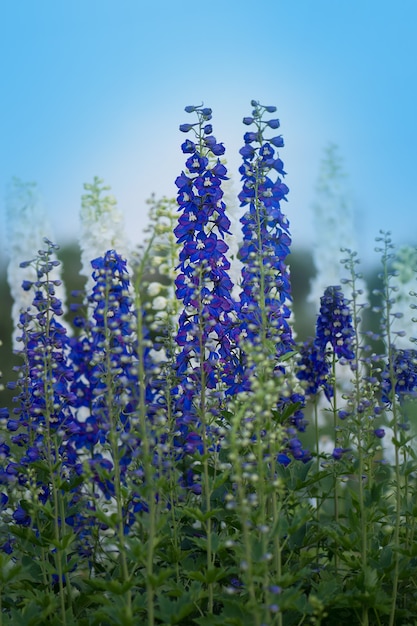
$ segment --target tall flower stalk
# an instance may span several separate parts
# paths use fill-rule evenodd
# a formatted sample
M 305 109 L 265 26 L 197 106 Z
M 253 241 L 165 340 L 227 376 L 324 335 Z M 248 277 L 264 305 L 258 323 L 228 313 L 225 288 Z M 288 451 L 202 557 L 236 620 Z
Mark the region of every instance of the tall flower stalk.
M 17 386 L 21 391 L 15 399 L 17 406 L 14 411 L 14 418 L 8 419 L 7 428 L 12 433 L 11 440 L 21 451 L 20 457 L 9 464 L 21 484 L 31 495 L 22 498 L 13 514 L 15 524 L 32 528 L 34 533 L 46 532 L 49 524 L 48 503 L 52 510 L 53 533 L 51 538 L 56 572 L 55 576 L 59 591 L 61 621 L 65 625 L 72 614 L 72 600 L 71 585 L 68 578 L 67 557 L 68 538 L 65 513 L 68 502 L 65 486 L 71 484 L 75 474 L 73 451 L 70 439 L 77 426 L 72 406 L 76 398 L 69 387 L 73 374 L 68 360 L 69 344 L 66 330 L 59 321 L 62 311 L 61 301 L 56 297 L 55 289 L 61 282 L 51 278 L 56 261 L 52 260 L 57 247 L 45 238 L 46 246 L 34 260 L 21 263 L 33 268 L 37 279 L 23 282 L 23 289 L 32 294 L 32 309 L 20 314 L 20 324 L 23 364 Z M 40 566 L 44 574 L 44 583 L 53 586 L 47 554 L 43 550 Z
M 239 359 L 229 393 L 234 396 L 231 410 L 230 457 L 235 492 L 229 494 L 228 505 L 237 511 L 242 521 L 243 545 L 239 555 L 241 564 L 240 573 L 248 593 L 248 606 L 255 624 L 262 624 L 276 608 L 270 591 L 282 577 L 282 557 L 285 541 L 278 527 L 283 503 L 279 487 L 279 464 L 291 462 L 284 449 L 302 457 L 301 444 L 295 435 L 296 429 L 295 411 L 290 409 L 288 423 L 282 423 L 282 416 L 294 401 L 292 386 L 290 361 L 286 361 L 294 345 L 289 319 L 291 298 L 289 272 L 286 262 L 290 249 L 289 223 L 281 210 L 280 203 L 287 198 L 288 188 L 281 180 L 285 173 L 283 164 L 275 149 L 284 145 L 282 136 L 267 138 L 268 133 L 280 127 L 278 119 L 264 119 L 268 114 L 276 112 L 276 108 L 252 101 L 252 116 L 243 118 L 243 124 L 255 127 L 244 134 L 245 146 L 239 151 L 244 160 L 240 169 L 242 184 L 239 200 L 245 212 L 241 219 L 243 238 L 239 251 L 241 266 L 240 300 L 237 304 L 237 316 L 239 323 L 235 335 L 239 350 Z M 282 614 L 277 610 L 276 623 L 282 624 Z M 260 558 L 254 559 L 255 544 L 260 552 Z
M 242 190 L 239 196 L 242 206 L 248 209 L 241 219 L 243 235 L 243 243 L 240 248 L 239 255 L 242 265 L 242 277 L 239 315 L 241 320 L 241 329 L 252 343 L 259 342 L 263 344 L 271 342 L 274 356 L 283 355 L 294 346 L 288 320 L 290 314 L 289 305 L 291 298 L 289 272 L 286 259 L 290 251 L 291 239 L 289 233 L 289 222 L 281 210 L 280 203 L 287 198 L 288 188 L 281 179 L 285 174 L 283 163 L 275 152 L 275 148 L 284 146 L 282 135 L 267 139 L 264 134 L 270 130 L 279 128 L 279 119 L 264 120 L 264 114 L 276 112 L 276 107 L 262 105 L 252 100 L 253 111 L 251 117 L 245 117 L 243 121 L 245 125 L 254 126 L 254 130 L 246 132 L 244 136 L 245 146 L 239 151 L 243 158 L 243 163 L 239 170 L 242 177 Z
M 179 347 L 176 363 L 177 376 L 180 382 L 178 390 L 178 408 L 180 412 L 177 423 L 183 438 L 185 448 L 200 453 L 203 468 L 201 490 L 205 516 L 205 535 L 207 539 L 207 559 L 206 566 L 208 586 L 208 611 L 212 612 L 214 604 L 214 586 L 210 578 L 215 556 L 212 545 L 211 495 L 212 491 L 210 474 L 217 469 L 209 467 L 209 451 L 215 440 L 214 427 L 219 416 L 222 382 L 230 371 L 231 363 L 231 343 L 228 330 L 233 320 L 232 283 L 228 275 L 230 264 L 226 256 L 228 247 L 224 240 L 225 234 L 229 231 L 230 221 L 226 215 L 221 184 L 226 178 L 227 169 L 218 159 L 224 152 L 224 147 L 214 137 L 211 123 L 212 109 L 201 106 L 187 106 L 185 112 L 197 115 L 197 122 L 180 125 L 180 131 L 193 134 L 193 140 L 187 139 L 182 145 L 183 152 L 187 155 L 186 169 L 176 180 L 178 191 L 178 203 L 181 214 L 174 232 L 181 247 L 179 254 L 179 273 L 175 281 L 177 297 L 183 304 L 176 341 Z M 201 487 L 192 482 L 191 487 L 197 494 Z
M 394 626 L 396 618 L 398 589 L 400 571 L 401 525 L 409 494 L 408 474 L 405 470 L 407 463 L 408 443 L 407 431 L 408 427 L 402 405 L 403 401 L 409 392 L 413 396 L 417 390 L 416 365 L 417 359 L 415 350 L 401 350 L 396 348 L 397 339 L 402 339 L 405 332 L 398 331 L 398 319 L 403 317 L 403 311 L 397 312 L 396 301 L 399 290 L 398 284 L 399 272 L 394 270 L 393 277 L 391 266 L 400 265 L 396 258 L 390 233 L 381 231 L 381 235 L 376 241 L 381 242 L 376 250 L 381 253 L 383 271 L 381 276 L 383 285 L 382 293 L 381 320 L 381 327 L 385 348 L 385 369 L 382 375 L 382 399 L 386 402 L 391 413 L 391 418 L 389 425 L 392 430 L 392 441 L 394 449 L 394 482 L 393 495 L 395 503 L 394 528 L 393 527 L 394 565 L 392 577 L 392 597 L 389 626 Z M 407 527 L 409 522 L 408 515 L 405 516 Z

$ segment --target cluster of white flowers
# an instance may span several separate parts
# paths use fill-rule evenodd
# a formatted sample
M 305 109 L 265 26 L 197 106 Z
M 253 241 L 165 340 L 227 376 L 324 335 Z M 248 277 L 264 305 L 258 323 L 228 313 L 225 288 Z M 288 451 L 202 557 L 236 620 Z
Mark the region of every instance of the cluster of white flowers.
M 348 252 L 356 249 L 354 216 L 347 187 L 347 178 L 343 170 L 342 163 L 337 146 L 331 144 L 327 149 L 322 162 L 317 187 L 317 199 L 313 207 L 314 215 L 313 262 L 317 272 L 311 282 L 308 300 L 313 303 L 317 314 L 320 309 L 320 300 L 327 287 L 340 285 L 346 298 L 350 300 L 353 294 L 347 283 L 352 284 L 352 271 Z M 336 378 L 338 382 L 338 389 L 336 395 L 333 399 L 333 405 L 339 407 L 343 405 L 342 396 L 352 390 L 352 373 L 349 367 L 336 363 Z M 357 307 L 365 305 L 368 301 L 368 291 L 365 281 L 355 273 L 355 298 Z M 329 404 L 322 394 L 319 401 L 319 425 L 325 423 L 327 419 L 325 411 L 321 410 Z
M 12 317 L 14 322 L 13 341 L 13 349 L 19 349 L 19 343 L 16 339 L 22 334 L 17 326 L 19 319 L 20 312 L 31 307 L 34 292 L 22 290 L 22 281 L 36 281 L 36 271 L 32 266 L 20 267 L 20 263 L 33 259 L 38 250 L 45 249 L 44 237 L 54 242 L 52 229 L 35 183 L 25 183 L 15 177 L 9 185 L 6 197 L 6 221 L 7 249 L 9 260 L 7 271 L 8 282 L 13 300 Z M 63 284 L 56 288 L 56 296 L 61 300 L 63 309 L 65 312 L 65 290 Z M 60 266 L 56 266 L 51 271 L 51 280 L 61 280 Z
M 342 257 L 341 249 L 356 250 L 355 241 L 353 213 L 346 186 L 346 177 L 342 169 L 341 160 L 338 154 L 336 145 L 329 145 L 322 163 L 317 186 L 317 200 L 313 207 L 314 213 L 314 223 L 313 258 L 316 274 L 312 281 L 308 300 L 316 305 L 318 312 L 320 304 L 320 299 L 326 288 L 330 286 L 343 284 L 344 279 L 350 279 L 350 274 L 339 261 Z M 364 290 L 364 284 L 359 286 Z M 349 293 L 344 294 L 349 297 Z
M 129 252 L 125 234 L 123 214 L 117 205 L 116 199 L 110 194 L 102 195 L 110 190 L 110 186 L 105 186 L 102 179 L 95 177 L 92 184 L 83 184 L 87 193 L 83 195 L 80 214 L 80 228 L 81 268 L 80 273 L 87 278 L 86 293 L 90 293 L 94 285 L 92 274 L 91 261 L 102 256 L 108 251 L 113 249 L 124 258 L 128 258 Z

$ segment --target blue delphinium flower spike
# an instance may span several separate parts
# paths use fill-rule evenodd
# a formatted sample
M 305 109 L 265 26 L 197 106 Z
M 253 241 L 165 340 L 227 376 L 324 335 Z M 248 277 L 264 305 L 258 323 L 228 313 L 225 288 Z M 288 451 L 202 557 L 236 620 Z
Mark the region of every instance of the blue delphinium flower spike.
M 78 428 L 74 412 L 75 395 L 71 389 L 73 372 L 69 358 L 69 341 L 65 327 L 59 321 L 62 311 L 61 303 L 55 294 L 56 280 L 51 279 L 51 272 L 57 262 L 52 257 L 55 245 L 45 239 L 46 249 L 38 251 L 38 255 L 31 263 L 37 278 L 29 284 L 26 280 L 23 288 L 32 292 L 33 299 L 31 309 L 20 314 L 19 327 L 21 332 L 19 353 L 25 362 L 19 368 L 20 375 L 17 383 L 10 386 L 20 390 L 14 399 L 13 417 L 6 422 L 10 435 L 10 441 L 20 454 L 5 467 L 5 476 L 10 477 L 10 484 L 17 482 L 22 488 L 27 484 L 29 468 L 35 468 L 36 463 L 52 460 L 61 480 L 68 481 L 75 472 L 75 462 L 72 452 L 71 438 Z M 44 473 L 35 478 L 37 470 L 33 469 L 31 481 L 36 483 L 39 502 L 43 504 L 50 498 L 51 477 Z M 12 516 L 17 524 L 26 525 L 30 523 L 30 513 L 20 503 Z
M 245 146 L 239 151 L 244 160 L 240 170 L 243 187 L 239 199 L 246 212 L 241 219 L 243 235 L 243 243 L 240 248 L 239 254 L 242 265 L 242 289 L 239 316 L 241 330 L 250 341 L 255 341 L 265 332 L 265 338 L 272 338 L 276 345 L 277 355 L 286 354 L 293 346 L 292 332 L 288 322 L 290 311 L 288 305 L 291 300 L 290 279 L 286 259 L 290 251 L 291 240 L 289 232 L 289 222 L 281 210 L 280 203 L 285 200 L 289 189 L 281 180 L 285 175 L 283 163 L 276 153 L 274 146 L 283 146 L 282 136 L 268 139 L 264 135 L 271 128 L 278 128 L 279 120 L 264 120 L 263 115 L 271 109 L 253 101 L 254 108 L 252 118 L 244 118 L 244 124 L 255 126 L 255 130 L 244 134 Z
M 210 390 L 215 390 L 228 373 L 233 365 L 230 329 L 233 317 L 234 305 L 231 294 L 233 285 L 228 274 L 230 264 L 226 256 L 228 248 L 223 236 L 229 232 L 230 222 L 226 214 L 221 185 L 226 178 L 227 170 L 217 157 L 224 153 L 224 148 L 212 134 L 212 125 L 207 123 L 211 118 L 211 109 L 200 107 L 186 107 L 192 112 L 197 114 L 197 123 L 180 126 L 182 132 L 194 131 L 195 141 L 186 140 L 182 145 L 183 152 L 190 155 L 186 162 L 186 169 L 176 180 L 180 216 L 174 232 L 181 247 L 179 254 L 179 272 L 175 282 L 177 297 L 183 304 L 176 341 L 179 347 L 176 363 L 177 374 L 180 380 L 178 404 L 181 414 L 179 425 L 184 447 L 198 450 L 200 444 L 195 431 L 201 415 L 208 407 L 200 407 L 200 392 L 203 386 Z

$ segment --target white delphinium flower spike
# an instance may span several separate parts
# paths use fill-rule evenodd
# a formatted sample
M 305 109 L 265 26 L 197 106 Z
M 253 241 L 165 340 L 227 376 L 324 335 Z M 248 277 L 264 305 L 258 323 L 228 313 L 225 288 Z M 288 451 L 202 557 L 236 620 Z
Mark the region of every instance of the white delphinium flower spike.
M 128 247 L 125 234 L 123 214 L 117 206 L 117 202 L 113 195 L 107 193 L 111 188 L 105 185 L 103 180 L 95 176 L 92 184 L 84 184 L 85 193 L 82 197 L 80 216 L 80 229 L 81 267 L 80 274 L 87 278 L 86 288 L 86 294 L 90 293 L 95 283 L 92 277 L 91 261 L 99 257 L 104 256 L 106 252 L 113 249 L 125 259 L 128 255 Z
M 20 348 L 17 338 L 22 334 L 18 327 L 20 312 L 31 307 L 33 296 L 32 290 L 26 291 L 22 289 L 22 281 L 33 281 L 37 279 L 35 270 L 32 266 L 20 267 L 21 263 L 34 258 L 40 249 L 45 247 L 44 238 L 54 241 L 52 229 L 35 183 L 31 182 L 26 183 L 17 178 L 13 178 L 9 186 L 6 196 L 6 232 L 9 261 L 7 269 L 7 277 L 13 301 L 12 312 L 14 327 L 12 338 L 15 351 Z M 62 283 L 56 287 L 56 295 L 61 301 L 63 310 L 65 313 L 65 291 Z M 51 270 L 51 280 L 61 280 L 60 266 L 58 265 Z
M 412 340 L 417 337 L 417 331 L 416 316 L 417 318 L 415 293 L 417 290 L 417 250 L 410 246 L 401 246 L 396 253 L 396 258 L 392 265 L 394 270 L 390 283 L 391 287 L 394 291 L 395 304 L 393 307 L 395 317 L 391 321 L 391 326 L 390 330 L 395 337 L 394 342 L 396 348 L 403 349 L 410 349 Z
M 322 162 L 317 187 L 317 199 L 313 207 L 314 214 L 313 257 L 316 274 L 312 281 L 308 300 L 316 305 L 316 309 L 319 310 L 321 297 L 327 287 L 343 284 L 344 280 L 350 278 L 349 273 L 340 262 L 342 256 L 341 249 L 356 250 L 353 213 L 347 190 L 346 179 L 337 147 L 332 144 L 326 150 L 325 156 Z M 344 294 L 349 297 L 348 293 Z
M 313 303 L 317 312 L 320 310 L 320 300 L 328 287 L 339 285 L 348 301 L 352 301 L 352 272 L 349 261 L 352 251 L 356 249 L 355 240 L 354 216 L 348 190 L 347 177 L 343 170 L 342 160 L 339 154 L 337 146 L 332 144 L 327 147 L 322 162 L 316 189 L 317 198 L 313 208 L 314 216 L 313 229 L 313 262 L 316 270 L 316 274 L 311 282 L 308 300 Z M 352 374 L 351 369 L 337 362 L 336 367 L 336 378 L 338 382 L 338 391 L 336 399 L 337 406 L 342 406 L 342 395 L 351 391 L 352 387 Z M 356 305 L 360 310 L 368 301 L 368 292 L 365 282 L 361 276 L 355 271 L 355 297 Z M 327 404 L 322 395 L 320 402 L 321 406 Z M 321 411 L 320 420 L 325 415 Z

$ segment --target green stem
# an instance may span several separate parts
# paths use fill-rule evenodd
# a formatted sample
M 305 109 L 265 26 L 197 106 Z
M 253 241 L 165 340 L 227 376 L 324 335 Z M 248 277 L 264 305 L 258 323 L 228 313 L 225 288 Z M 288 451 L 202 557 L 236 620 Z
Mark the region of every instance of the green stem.
M 142 317 L 139 313 L 137 320 L 138 352 L 138 374 L 140 394 L 139 399 L 139 413 L 143 466 L 147 502 L 149 507 L 148 516 L 147 554 L 146 561 L 146 587 L 147 609 L 147 622 L 148 626 L 154 626 L 155 620 L 155 593 L 153 581 L 154 569 L 154 559 L 156 540 L 156 525 L 157 507 L 156 503 L 157 497 L 155 484 L 154 471 L 152 463 L 152 454 L 147 423 L 147 414 L 145 398 L 146 380 L 145 357 L 144 332 Z M 139 283 L 135 284 L 136 310 L 142 311 Z M 138 281 L 142 275 L 140 272 Z
M 111 330 L 108 324 L 108 309 L 110 285 L 107 278 L 105 293 L 104 323 L 105 349 L 105 364 L 106 396 L 107 410 L 109 417 L 109 423 L 110 429 L 109 438 L 114 468 L 114 482 L 117 517 L 116 528 L 116 534 L 118 542 L 119 556 L 122 583 L 127 584 L 130 578 L 128 568 L 124 532 L 123 507 L 123 494 L 121 486 L 120 456 L 118 442 L 118 422 L 119 418 L 118 411 L 118 406 L 115 400 L 114 395 L 112 371 L 112 362 Z M 131 623 L 132 617 L 132 603 L 131 590 L 130 588 L 124 593 L 126 604 L 126 615 L 127 623 Z
M 210 514 L 211 508 L 211 491 L 208 458 L 209 454 L 207 436 L 207 408 L 206 387 L 205 356 L 206 347 L 204 342 L 205 322 L 203 318 L 203 304 L 200 293 L 199 302 L 199 342 L 200 364 L 200 400 L 199 415 L 201 424 L 203 447 L 203 483 L 204 491 L 203 495 L 207 517 L 205 524 L 206 528 L 206 561 L 207 573 L 211 570 L 213 562 L 212 545 L 212 522 Z M 211 581 L 208 585 L 208 613 L 212 615 L 214 606 L 214 585 Z M 200 267 L 199 285 L 204 284 L 204 268 Z
M 401 487 L 400 483 L 401 479 L 400 472 L 400 462 L 398 440 L 398 418 L 395 399 L 393 405 L 393 432 L 395 443 L 395 459 L 394 463 L 395 481 L 395 520 L 393 540 L 394 552 L 394 569 L 392 587 L 392 601 L 389 622 L 389 626 L 394 626 L 395 624 L 396 605 L 397 601 L 399 576 L 399 541 L 400 533 L 401 511 L 402 502 L 401 493 Z
M 241 414 L 237 407 L 232 419 L 230 438 L 230 447 L 231 451 L 229 457 L 232 465 L 231 474 L 237 490 L 237 514 L 241 524 L 243 539 L 243 555 L 245 563 L 244 574 L 244 578 L 248 592 L 250 606 L 253 613 L 254 622 L 255 626 L 260 626 L 261 622 L 260 612 L 257 603 L 253 572 L 252 545 L 249 529 L 250 525 L 250 517 L 248 514 L 248 505 L 242 471 L 242 461 L 240 452 L 239 439 L 239 430 L 243 409 Z
M 333 403 L 332 407 L 335 447 L 338 447 L 339 441 L 338 430 L 337 399 L 337 392 L 336 369 L 336 355 L 334 349 L 332 352 L 332 367 L 333 389 Z M 339 511 L 338 488 L 338 480 L 337 461 L 335 461 L 333 465 L 333 479 L 334 501 L 334 520 L 337 525 L 339 521 Z M 338 546 L 336 545 L 334 556 L 335 573 L 338 574 Z
M 49 472 L 52 490 L 54 517 L 54 537 L 56 545 L 55 560 L 58 576 L 58 582 L 60 603 L 61 619 L 64 626 L 67 624 L 62 558 L 66 559 L 66 550 L 61 547 L 62 531 L 60 523 L 60 514 L 62 514 L 62 510 L 60 502 L 60 489 L 57 483 L 56 470 L 61 468 L 61 463 L 59 457 L 59 446 L 56 433 L 51 426 L 51 418 L 54 413 L 54 391 L 52 382 L 53 378 L 53 371 L 50 352 L 46 351 L 44 355 L 44 370 L 43 374 L 45 405 L 46 441 L 46 456 Z M 49 340 L 51 319 L 49 305 L 45 312 L 45 335 Z M 46 285 L 49 294 L 49 277 L 47 273 L 46 278 Z

